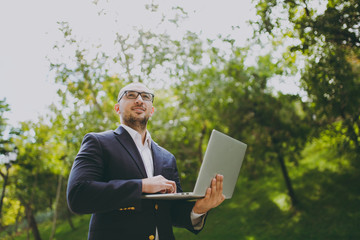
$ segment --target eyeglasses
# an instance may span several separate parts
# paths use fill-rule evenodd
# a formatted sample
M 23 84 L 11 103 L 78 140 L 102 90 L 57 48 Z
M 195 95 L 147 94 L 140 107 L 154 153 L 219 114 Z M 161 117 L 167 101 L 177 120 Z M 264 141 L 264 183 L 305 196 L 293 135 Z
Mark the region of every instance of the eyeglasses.
M 127 90 L 129 91 L 124 91 L 124 93 L 118 98 L 118 102 L 122 99 L 124 95 L 129 99 L 135 99 L 140 95 L 143 101 L 149 101 L 153 102 L 154 100 L 154 94 L 146 92 L 139 92 L 131 90 Z

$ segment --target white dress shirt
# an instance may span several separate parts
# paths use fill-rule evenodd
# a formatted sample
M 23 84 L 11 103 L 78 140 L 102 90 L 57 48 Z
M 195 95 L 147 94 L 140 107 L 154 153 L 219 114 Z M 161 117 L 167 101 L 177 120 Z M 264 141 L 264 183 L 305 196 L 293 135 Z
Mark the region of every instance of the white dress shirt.
M 123 124 L 120 125 L 130 134 L 130 135 L 134 141 L 138 149 L 143 161 L 147 175 L 147 177 L 153 177 L 154 175 L 154 167 L 151 149 L 151 136 L 150 134 L 147 130 L 146 133 L 144 144 L 143 143 L 142 138 L 140 133 L 130 127 Z M 195 213 L 192 211 L 190 215 L 191 219 L 193 225 L 195 230 L 199 230 L 203 227 L 205 214 L 199 214 Z M 155 240 L 158 240 L 158 233 L 156 228 L 156 233 Z
M 128 132 L 134 141 L 141 156 L 144 164 L 147 175 L 147 177 L 153 177 L 154 173 L 154 168 L 152 155 L 151 148 L 151 136 L 149 132 L 147 130 L 146 134 L 144 144 L 143 143 L 142 138 L 140 133 L 139 133 L 135 130 L 127 126 L 122 124 L 121 126 Z

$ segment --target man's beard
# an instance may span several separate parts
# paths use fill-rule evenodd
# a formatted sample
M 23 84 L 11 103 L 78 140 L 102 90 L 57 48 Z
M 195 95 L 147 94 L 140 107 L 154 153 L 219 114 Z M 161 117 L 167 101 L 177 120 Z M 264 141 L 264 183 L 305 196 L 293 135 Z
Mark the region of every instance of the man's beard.
M 125 116 L 124 120 L 124 124 L 136 130 L 137 129 L 142 130 L 146 130 L 146 128 L 149 117 L 147 116 L 140 119 L 134 117 L 130 115 L 126 116 Z

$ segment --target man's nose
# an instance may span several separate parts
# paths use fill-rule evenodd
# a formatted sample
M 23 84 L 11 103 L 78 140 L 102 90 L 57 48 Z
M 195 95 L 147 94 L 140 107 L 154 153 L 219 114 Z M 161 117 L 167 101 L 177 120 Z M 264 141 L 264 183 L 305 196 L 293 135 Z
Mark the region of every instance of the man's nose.
M 135 102 L 139 103 L 139 102 L 143 103 L 144 101 L 141 96 L 141 94 L 138 94 L 137 99 L 136 97 Z

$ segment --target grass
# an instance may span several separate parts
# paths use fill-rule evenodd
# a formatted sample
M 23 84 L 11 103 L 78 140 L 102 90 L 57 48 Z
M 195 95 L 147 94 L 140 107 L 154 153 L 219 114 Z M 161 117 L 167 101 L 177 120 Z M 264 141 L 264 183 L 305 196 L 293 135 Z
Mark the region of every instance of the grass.
M 83 240 L 87 239 L 88 224 L 90 217 L 89 215 L 85 215 L 81 216 L 77 216 L 72 219 L 76 229 L 72 230 L 70 226 L 67 222 L 61 221 L 57 225 L 55 235 L 53 240 L 77 240 L 75 239 Z M 51 221 L 46 221 L 46 222 L 39 224 L 39 228 L 42 239 L 49 239 L 51 233 L 52 225 Z M 28 240 L 26 230 L 16 236 L 4 236 L 0 234 L 0 240 L 11 240 L 9 239 L 17 240 Z M 33 240 L 34 239 L 30 230 L 29 235 L 29 240 Z
M 185 239 L 190 240 L 195 239 L 218 240 L 222 239 L 255 240 L 282 239 L 301 240 L 319 240 L 360 239 L 360 175 L 359 170 L 351 165 L 349 160 L 343 156 L 338 156 L 325 148 L 320 148 L 316 145 L 311 145 L 304 152 L 304 158 L 299 162 L 299 166 L 287 163 L 289 172 L 295 192 L 300 203 L 298 209 L 292 208 L 279 167 L 256 179 L 246 178 L 249 174 L 243 169 L 236 189 L 233 198 L 225 201 L 222 205 L 210 212 L 204 229 L 197 236 L 184 229 L 174 228 L 176 239 Z M 78 216 L 73 218 L 77 229 L 73 232 L 66 222 L 59 222 L 55 236 L 57 240 L 69 239 L 74 240 L 81 240 L 86 239 L 88 227 L 89 216 Z M 48 239 L 51 228 L 51 222 L 46 222 L 40 225 L 40 229 L 43 239 Z M 26 239 L 26 232 L 12 239 L 20 240 Z

